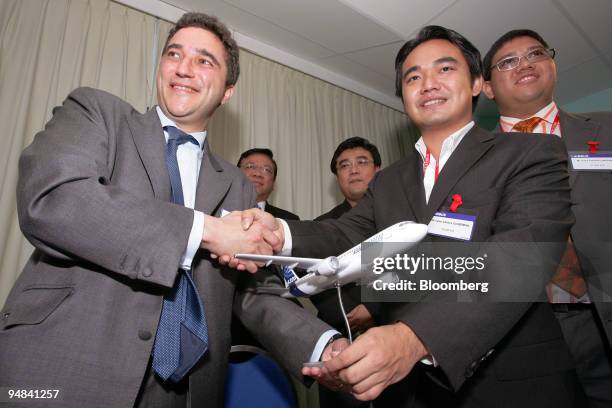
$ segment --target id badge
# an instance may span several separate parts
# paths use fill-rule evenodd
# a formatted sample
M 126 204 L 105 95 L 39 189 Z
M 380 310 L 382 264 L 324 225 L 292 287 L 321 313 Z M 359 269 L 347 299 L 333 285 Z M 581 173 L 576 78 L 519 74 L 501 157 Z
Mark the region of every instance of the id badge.
M 570 160 L 573 171 L 612 171 L 612 152 L 597 152 L 593 153 L 587 152 L 580 152 L 574 151 L 569 153 Z
M 474 227 L 476 220 L 476 216 L 467 214 L 446 212 L 436 212 L 428 226 L 428 233 L 434 235 L 449 238 L 467 241 L 471 240 Z

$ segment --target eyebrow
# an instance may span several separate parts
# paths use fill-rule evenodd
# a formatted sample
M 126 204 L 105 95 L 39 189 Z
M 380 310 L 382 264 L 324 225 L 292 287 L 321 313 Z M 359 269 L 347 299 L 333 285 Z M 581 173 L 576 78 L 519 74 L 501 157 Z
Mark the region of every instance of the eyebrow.
M 207 57 L 211 59 L 215 65 L 220 65 L 218 59 L 211 53 L 205 49 L 196 49 L 196 52 L 201 55 L 205 57 Z M 177 49 L 181 50 L 184 48 L 183 45 L 175 43 L 171 43 L 166 47 L 166 51 L 170 49 Z
M 440 65 L 446 63 L 452 63 L 456 64 L 460 62 L 455 58 L 450 56 L 445 56 L 447 57 L 442 57 L 438 59 L 433 62 L 433 65 Z M 404 78 L 409 74 L 413 72 L 417 71 L 421 69 L 421 65 L 415 65 L 406 70 L 407 71 L 403 74 L 402 78 Z

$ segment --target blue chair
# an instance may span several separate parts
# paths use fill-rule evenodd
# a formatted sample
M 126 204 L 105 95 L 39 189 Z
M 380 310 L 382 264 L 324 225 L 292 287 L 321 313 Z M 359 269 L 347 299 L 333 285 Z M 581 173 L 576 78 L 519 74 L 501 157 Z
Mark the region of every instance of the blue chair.
M 293 408 L 297 406 L 296 393 L 292 383 L 287 374 L 266 351 L 254 346 L 244 345 L 231 346 L 230 355 L 230 361 L 225 388 L 225 408 L 263 407 Z

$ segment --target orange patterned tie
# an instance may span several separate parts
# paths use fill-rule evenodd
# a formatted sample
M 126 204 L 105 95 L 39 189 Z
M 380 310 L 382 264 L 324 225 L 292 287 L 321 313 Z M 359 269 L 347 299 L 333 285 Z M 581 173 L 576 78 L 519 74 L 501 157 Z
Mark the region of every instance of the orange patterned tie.
M 576 252 L 570 236 L 568 239 L 567 246 L 557 270 L 552 279 L 552 282 L 572 295 L 577 298 L 581 298 L 587 292 L 586 283 L 582 275 Z
M 541 117 L 534 117 L 518 122 L 513 126 L 512 131 L 516 132 L 527 133 L 532 133 L 533 131 L 543 120 Z

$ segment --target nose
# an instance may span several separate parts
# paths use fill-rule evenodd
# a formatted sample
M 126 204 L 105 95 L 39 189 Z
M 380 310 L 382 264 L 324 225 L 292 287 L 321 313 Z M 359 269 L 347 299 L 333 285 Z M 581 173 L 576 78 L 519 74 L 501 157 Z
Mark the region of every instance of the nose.
M 421 93 L 427 93 L 435 90 L 439 90 L 439 86 L 436 75 L 427 73 L 423 74 Z
M 525 56 L 524 56 L 520 59 L 519 64 L 516 68 L 517 71 L 520 71 L 524 69 L 529 69 L 533 68 L 533 63 L 528 60 Z
M 193 75 L 193 71 L 191 61 L 189 58 L 182 58 L 177 65 L 176 70 L 177 75 L 180 77 L 192 77 Z

